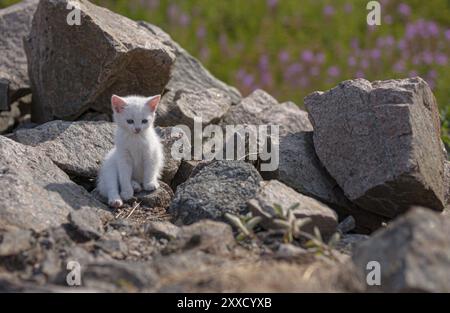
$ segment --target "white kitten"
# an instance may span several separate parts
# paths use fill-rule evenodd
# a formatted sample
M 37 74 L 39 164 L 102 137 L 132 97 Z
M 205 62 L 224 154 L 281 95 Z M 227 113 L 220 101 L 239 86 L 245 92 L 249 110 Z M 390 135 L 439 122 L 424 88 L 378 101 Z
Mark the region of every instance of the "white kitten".
M 113 95 L 111 100 L 114 120 L 117 125 L 115 137 L 115 146 L 107 155 L 100 170 L 98 180 L 98 189 L 101 194 L 108 199 L 109 205 L 116 208 L 122 206 L 123 202 L 132 198 L 134 193 L 143 189 L 149 191 L 156 190 L 159 186 L 158 179 L 162 170 L 164 159 L 162 146 L 159 137 L 154 130 L 153 123 L 156 109 L 160 100 L 160 95 L 148 98 L 136 96 L 121 97 Z

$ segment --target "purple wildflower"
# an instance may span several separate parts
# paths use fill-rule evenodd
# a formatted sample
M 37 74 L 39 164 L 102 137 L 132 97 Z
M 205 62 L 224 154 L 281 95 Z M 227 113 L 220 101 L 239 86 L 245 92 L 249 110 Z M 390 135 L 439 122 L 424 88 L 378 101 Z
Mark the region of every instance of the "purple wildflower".
M 401 15 L 408 16 L 411 14 L 411 9 L 409 5 L 405 3 L 400 3 L 398 7 L 398 11 Z
M 252 86 L 254 82 L 254 78 L 253 75 L 249 74 L 245 75 L 245 76 L 243 80 L 243 84 L 247 87 L 251 87 Z
M 428 22 L 427 27 L 428 33 L 432 36 L 438 36 L 440 31 L 439 28 L 439 27 L 435 22 L 431 21 L 432 22 Z
M 378 49 L 373 49 L 370 53 L 371 58 L 375 59 L 379 59 L 381 56 L 381 51 Z
M 319 64 L 323 64 L 325 60 L 325 54 L 322 52 L 320 52 L 316 54 L 316 62 Z
M 435 55 L 435 60 L 436 64 L 444 66 L 447 65 L 448 58 L 446 54 L 440 53 L 439 53 Z
M 428 65 L 433 63 L 434 57 L 433 59 L 433 54 L 429 51 L 425 51 L 423 54 L 423 60 L 425 64 L 429 64 Z
M 311 63 L 314 59 L 314 55 L 312 51 L 308 50 L 304 50 L 301 55 L 302 60 L 309 63 L 310 61 Z
M 187 14 L 183 13 L 182 13 L 179 19 L 179 22 L 181 26 L 188 26 L 190 23 L 190 18 Z
M 259 66 L 260 70 L 267 70 L 269 65 L 269 57 L 265 54 L 261 56 L 259 60 Z
M 344 11 L 347 13 L 351 13 L 353 9 L 353 7 L 351 3 L 346 3 L 344 6 Z
M 334 15 L 335 11 L 334 7 L 330 5 L 326 5 L 323 10 L 323 14 L 326 16 L 330 16 Z
M 413 70 L 411 71 L 410 71 L 408 75 L 412 78 L 413 77 L 417 77 L 418 75 L 419 74 L 415 71 Z
M 362 71 L 357 71 L 355 75 L 356 78 L 364 78 L 365 76 L 364 72 Z
M 349 56 L 348 59 L 348 65 L 352 67 L 356 66 L 357 62 L 355 57 L 353 56 Z
M 197 38 L 202 39 L 204 39 L 206 36 L 206 28 L 202 25 L 200 26 L 199 26 L 196 33 L 197 37 Z
M 400 60 L 401 61 L 396 62 L 393 67 L 394 71 L 398 73 L 400 73 L 404 72 L 405 68 L 405 66 L 404 61 Z
M 167 14 L 169 18 L 173 20 L 177 18 L 179 11 L 178 6 L 176 4 L 172 3 L 168 8 L 167 10 Z
M 289 52 L 285 50 L 283 50 L 279 52 L 278 57 L 278 58 L 280 62 L 285 63 L 289 61 L 290 57 Z
M 278 4 L 278 0 L 267 0 L 267 6 L 271 9 L 275 8 Z
M 332 66 L 328 68 L 328 75 L 331 77 L 336 77 L 340 75 L 340 71 L 338 67 L 336 66 Z
M 432 79 L 436 79 L 437 78 L 437 74 L 436 70 L 430 70 L 427 74 L 428 77 Z

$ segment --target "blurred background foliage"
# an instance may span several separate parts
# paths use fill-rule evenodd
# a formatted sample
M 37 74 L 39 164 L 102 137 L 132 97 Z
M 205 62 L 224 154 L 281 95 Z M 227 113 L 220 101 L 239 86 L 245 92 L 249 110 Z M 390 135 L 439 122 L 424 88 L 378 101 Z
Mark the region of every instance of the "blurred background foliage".
M 444 141 L 450 145 L 450 0 L 380 0 L 382 26 L 368 26 L 366 22 L 368 0 L 147 0 L 93 0 L 98 4 L 136 20 L 145 20 L 160 27 L 168 33 L 187 50 L 202 61 L 205 66 L 217 77 L 236 87 L 245 95 L 257 88 L 262 88 L 281 101 L 292 100 L 302 107 L 304 96 L 316 90 L 327 90 L 343 80 L 360 77 L 372 80 L 420 76 L 425 79 L 433 90 L 440 107 L 442 120 Z M 17 2 L 13 0 L 0 0 L 0 7 Z

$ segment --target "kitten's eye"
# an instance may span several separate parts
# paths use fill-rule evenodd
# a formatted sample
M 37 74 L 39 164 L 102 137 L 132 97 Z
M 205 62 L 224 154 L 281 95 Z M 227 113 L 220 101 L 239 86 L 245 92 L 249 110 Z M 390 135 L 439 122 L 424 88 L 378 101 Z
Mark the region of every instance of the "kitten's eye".
M 148 120 L 147 119 L 143 119 L 142 122 L 144 124 L 148 123 Z
M 133 124 L 134 122 L 134 120 L 130 119 L 128 119 L 127 122 L 129 124 Z

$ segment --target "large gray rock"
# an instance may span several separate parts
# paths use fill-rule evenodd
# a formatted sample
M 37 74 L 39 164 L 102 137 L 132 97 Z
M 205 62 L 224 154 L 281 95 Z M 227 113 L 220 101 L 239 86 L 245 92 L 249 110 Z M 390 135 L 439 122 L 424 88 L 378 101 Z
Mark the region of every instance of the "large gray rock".
M 287 102 L 279 104 L 277 100 L 262 90 L 255 90 L 252 94 L 245 98 L 238 104 L 230 109 L 224 118 L 222 124 L 227 125 L 239 125 L 243 124 L 254 125 L 262 125 L 266 124 L 271 125 L 280 125 L 280 133 L 296 132 L 301 131 L 312 131 L 312 126 L 308 118 L 308 113 L 300 109 L 298 106 L 291 102 Z
M 440 211 L 444 208 L 444 155 L 441 148 L 439 118 L 436 101 L 427 83 L 418 77 L 409 79 L 369 82 L 363 78 L 344 82 L 327 92 L 316 92 L 305 98 L 305 105 L 309 111 L 311 120 L 314 126 L 314 145 L 318 156 L 324 166 L 350 199 L 362 208 L 390 218 L 402 213 L 411 205 L 422 205 Z
M 95 178 L 104 157 L 113 146 L 113 137 L 115 126 L 113 123 L 103 122 L 71 122 L 58 120 L 43 124 L 31 129 L 22 129 L 15 132 L 12 138 L 23 144 L 32 146 L 41 151 L 63 170 L 70 175 L 91 178 Z
M 381 273 L 381 286 L 365 286 L 369 290 L 380 290 L 386 292 L 450 292 L 450 217 L 444 217 L 427 209 L 421 208 L 414 208 L 408 213 L 394 221 L 385 229 L 378 231 L 369 239 L 356 246 L 353 256 L 354 269 L 362 281 L 366 282 L 366 276 L 368 272 L 366 268 L 368 262 L 373 261 L 379 262 Z
M 254 198 L 248 201 L 250 208 L 256 208 L 260 211 L 266 212 L 272 216 L 276 217 L 275 205 L 280 205 L 285 215 L 286 210 L 294 205 L 298 204 L 298 206 L 293 212 L 295 217 L 300 218 L 311 218 L 311 223 L 305 225 L 304 230 L 312 232 L 313 228 L 317 227 L 324 236 L 332 235 L 336 230 L 338 224 L 337 219 L 337 214 L 326 205 L 313 198 L 297 193 L 295 190 L 276 180 L 274 180 L 261 182 L 261 185 Z
M 313 132 L 298 132 L 294 133 L 290 133 L 280 136 L 279 153 L 279 168 L 274 172 L 267 173 L 261 172 L 262 176 L 276 179 L 284 183 L 299 192 L 317 199 L 329 205 L 334 209 L 342 216 L 352 215 L 355 219 L 358 232 L 368 233 L 379 228 L 384 220 L 383 217 L 360 209 L 353 204 L 348 200 L 339 186 L 326 170 L 315 153 L 313 139 Z
M 246 202 L 255 195 L 261 181 L 261 177 L 253 166 L 242 161 L 215 161 L 204 167 L 196 174 L 178 187 L 173 201 L 169 209 L 169 213 L 173 214 L 174 220 L 178 223 L 191 224 L 202 219 L 225 220 L 223 215 L 227 212 L 234 214 L 242 214 L 248 212 Z
M 67 0 L 40 1 L 33 21 L 30 35 L 25 42 L 25 48 L 28 58 L 29 73 L 34 97 L 33 117 L 38 123 L 56 119 L 75 119 L 89 109 L 101 112 L 110 112 L 109 101 L 112 93 L 121 95 L 136 94 L 147 96 L 161 93 L 169 80 L 171 68 L 175 58 L 171 48 L 164 44 L 155 36 L 133 21 L 92 4 L 86 0 L 75 1 Z M 69 25 L 67 20 L 71 11 L 67 9 L 67 4 L 76 5 L 81 15 L 81 25 Z
M 56 164 L 67 173 L 72 176 L 84 178 L 95 178 L 103 160 L 109 150 L 113 148 L 114 134 L 116 128 L 115 124 L 108 122 L 93 122 L 85 121 L 71 122 L 58 120 L 49 122 L 32 129 L 24 129 L 16 131 L 12 137 L 16 141 L 24 144 L 33 146 L 42 151 Z M 161 138 L 161 141 L 164 147 L 165 161 L 165 165 L 162 175 L 162 180 L 169 184 L 175 175 L 182 160 L 172 157 L 171 149 L 175 142 L 179 140 L 189 147 L 188 138 L 178 129 L 172 127 L 164 128 L 158 128 L 155 129 Z
M 38 4 L 39 0 L 26 0 L 0 10 L 0 69 L 0 111 L 9 110 L 9 105 L 21 97 L 30 92 L 30 88 L 29 83 L 27 67 L 27 60 L 23 45 L 23 37 L 28 35 L 30 31 L 32 18 Z
M 84 239 L 88 240 L 93 239 L 99 239 L 103 232 L 103 226 L 102 221 L 99 217 L 94 210 L 92 210 L 85 208 L 81 208 L 81 209 L 74 211 L 69 214 L 69 220 L 76 233 Z
M 0 229 L 23 228 L 39 231 L 52 226 L 58 226 L 62 223 L 66 223 L 68 214 L 73 211 L 83 207 L 94 210 L 104 218 L 109 218 L 106 207 L 91 197 L 86 190 L 72 182 L 66 174 L 61 170 L 48 158 L 35 149 L 13 141 L 0 135 Z
M 173 93 L 180 89 L 185 89 L 193 91 L 204 91 L 210 89 L 218 89 L 224 94 L 228 95 L 231 99 L 233 103 L 239 103 L 241 96 L 239 92 L 236 88 L 227 85 L 210 74 L 197 59 L 193 57 L 177 43 L 172 40 L 170 36 L 158 27 L 143 21 L 142 22 L 138 22 L 140 26 L 144 27 L 165 44 L 173 49 L 176 56 L 176 58 L 171 78 L 166 88 L 168 91 L 167 95 L 173 98 Z M 164 95 L 160 105 L 164 107 L 165 103 L 169 104 Z
M 160 126 L 167 126 L 186 125 L 193 131 L 195 119 L 201 119 L 201 126 L 217 123 L 225 114 L 229 109 L 232 104 L 232 100 L 230 96 L 222 90 L 214 88 L 210 88 L 201 90 L 194 90 L 181 88 L 166 94 L 163 98 L 157 112 L 157 116 L 155 123 Z

